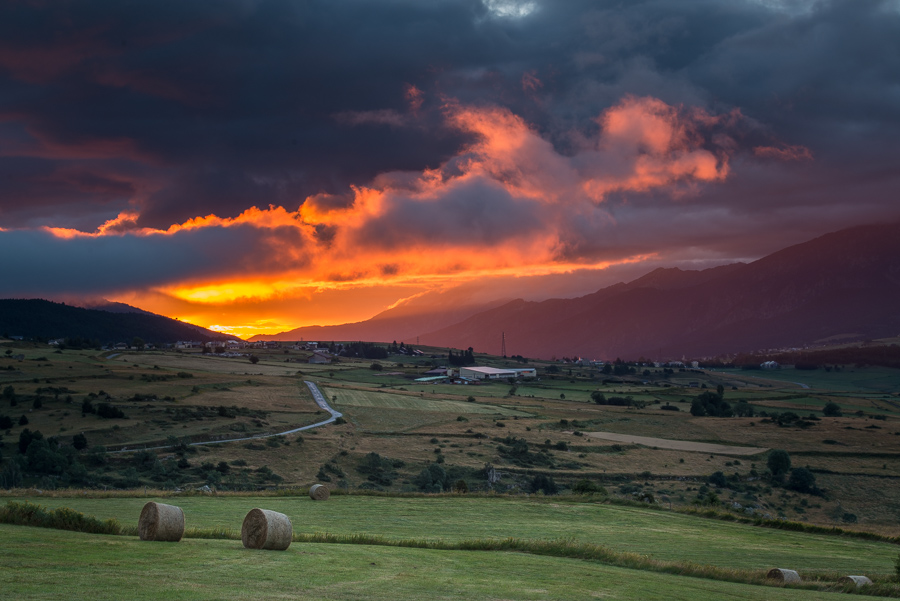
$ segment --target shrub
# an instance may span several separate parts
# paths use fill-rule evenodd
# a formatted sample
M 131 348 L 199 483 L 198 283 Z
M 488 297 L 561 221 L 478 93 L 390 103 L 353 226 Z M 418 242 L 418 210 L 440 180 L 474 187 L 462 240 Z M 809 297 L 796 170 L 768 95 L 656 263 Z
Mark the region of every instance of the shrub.
M 422 491 L 435 493 L 444 491 L 450 489 L 450 481 L 445 469 L 437 464 L 430 464 L 424 469 L 413 479 L 413 483 Z
M 80 433 L 73 436 L 73 447 L 77 450 L 82 450 L 86 448 L 88 444 L 85 436 L 81 433 Z
M 728 483 L 723 471 L 717 471 L 708 477 L 707 481 L 711 484 L 721 488 L 726 488 Z
M 787 488 L 803 493 L 816 493 L 815 477 L 811 471 L 803 467 L 799 467 L 792 470 L 788 481 Z
M 114 407 L 108 403 L 98 403 L 96 410 L 98 417 L 108 419 L 125 418 L 124 412 L 120 409 Z
M 588 479 L 581 479 L 572 486 L 572 492 L 579 494 L 592 494 L 597 493 L 606 495 L 607 493 L 605 488 L 596 484 Z
M 772 474 L 775 476 L 779 476 L 788 472 L 791 467 L 791 459 L 787 451 L 777 449 L 770 452 L 767 461 L 767 466 Z
M 732 417 L 733 413 L 730 404 L 724 401 L 723 394 L 719 392 L 705 391 L 696 397 L 692 402 L 690 411 L 692 415 L 701 417 L 705 416 L 716 417 Z
M 542 492 L 546 495 L 554 495 L 558 493 L 558 487 L 552 478 L 542 474 L 538 474 L 533 478 L 529 484 L 530 491 L 533 493 Z
M 377 453 L 371 452 L 364 457 L 356 468 L 359 473 L 367 476 L 367 480 L 379 486 L 390 486 L 397 475 L 396 469 L 404 466 L 404 461 L 398 460 L 393 460 L 381 456 Z
M 19 453 L 24 454 L 26 453 L 28 448 L 33 441 L 43 439 L 43 434 L 39 431 L 32 432 L 26 427 L 20 434 L 18 445 L 18 449 Z

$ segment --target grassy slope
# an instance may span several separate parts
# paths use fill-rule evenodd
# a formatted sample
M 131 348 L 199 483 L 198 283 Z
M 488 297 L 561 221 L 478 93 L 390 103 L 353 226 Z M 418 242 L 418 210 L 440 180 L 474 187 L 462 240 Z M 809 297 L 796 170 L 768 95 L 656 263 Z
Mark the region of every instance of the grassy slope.
M 187 540 L 177 543 L 144 543 L 133 537 L 113 537 L 0 525 L 5 550 L 0 559 L 0 587 L 9 598 L 50 600 L 71 598 L 153 600 L 314 598 L 339 600 L 358 599 L 401 601 L 409 599 L 586 599 L 590 598 L 699 601 L 724 599 L 768 600 L 829 598 L 829 593 L 750 586 L 609 567 L 591 562 L 509 553 L 442 551 L 348 545 L 294 544 L 285 552 L 245 551 L 237 541 Z
M 188 527 L 239 529 L 247 511 L 256 506 L 281 512 L 291 517 L 296 533 L 369 534 L 392 539 L 419 539 L 455 541 L 478 538 L 565 539 L 602 545 L 618 551 L 635 552 L 663 560 L 689 561 L 729 568 L 761 570 L 779 566 L 808 573 L 834 571 L 858 574 L 891 573 L 898 546 L 849 538 L 773 530 L 646 509 L 605 505 L 540 502 L 524 499 L 490 498 L 393 498 L 360 496 L 336 496 L 326 503 L 317 503 L 305 498 L 275 497 L 194 497 L 158 499 L 184 508 Z M 22 498 L 52 508 L 64 506 L 105 519 L 113 516 L 125 524 L 135 524 L 146 499 L 136 498 Z

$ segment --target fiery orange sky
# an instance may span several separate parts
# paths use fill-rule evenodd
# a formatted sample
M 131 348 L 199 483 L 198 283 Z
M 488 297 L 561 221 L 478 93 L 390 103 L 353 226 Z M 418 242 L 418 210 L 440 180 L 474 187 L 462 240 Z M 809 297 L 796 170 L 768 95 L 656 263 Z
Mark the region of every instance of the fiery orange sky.
M 664 266 L 695 269 L 758 258 L 785 246 L 852 225 L 898 219 L 900 105 L 896 101 L 896 65 L 886 58 L 900 55 L 900 10 L 888 0 L 859 3 L 677 0 L 656 3 L 445 0 L 441 2 L 341 2 L 273 0 L 205 5 L 167 0 L 148 4 L 100 3 L 4 3 L 0 13 L 0 257 L 0 296 L 114 300 L 239 336 L 364 320 L 394 306 L 426 308 L 437 296 L 455 289 L 478 301 L 582 295 Z
M 363 320 L 424 291 L 448 287 L 475 280 L 534 277 L 583 270 L 603 270 L 613 265 L 640 263 L 656 255 L 636 254 L 606 259 L 587 253 L 570 253 L 566 247 L 575 222 L 601 227 L 615 221 L 603 203 L 610 192 L 667 188 L 678 194 L 690 194 L 693 187 L 727 178 L 730 152 L 727 135 L 720 131 L 709 149 L 704 147 L 709 133 L 740 118 L 739 113 L 716 117 L 696 108 L 673 107 L 655 98 L 629 96 L 597 117 L 598 134 L 579 138 L 573 155 L 562 155 L 521 118 L 504 108 L 464 106 L 454 102 L 445 105 L 446 120 L 475 140 L 442 165 L 421 172 L 384 172 L 366 186 L 353 187 L 349 196 L 320 195 L 308 197 L 296 207 L 251 207 L 232 219 L 209 214 L 164 228 L 121 227 L 141 220 L 138 212 L 124 212 L 89 233 L 72 228 L 46 227 L 46 231 L 58 239 L 139 238 L 152 247 L 173 238 L 192 238 L 203 230 L 234 231 L 253 243 L 226 244 L 213 250 L 219 258 L 215 273 L 176 277 L 149 288 L 116 291 L 107 298 L 243 337 L 274 333 L 304 325 L 325 325 Z

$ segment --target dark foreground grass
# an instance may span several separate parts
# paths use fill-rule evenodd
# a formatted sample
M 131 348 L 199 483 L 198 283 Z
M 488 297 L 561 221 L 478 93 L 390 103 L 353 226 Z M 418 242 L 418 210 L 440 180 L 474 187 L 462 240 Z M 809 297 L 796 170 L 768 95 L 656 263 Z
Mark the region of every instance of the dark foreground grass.
M 757 586 L 617 567 L 590 561 L 518 552 L 451 551 L 365 544 L 324 544 L 296 542 L 285 552 L 247 551 L 238 541 L 187 539 L 179 543 L 140 542 L 136 537 L 95 535 L 4 525 L 0 526 L 4 552 L 0 556 L 0 587 L 4 598 L 23 600 L 64 600 L 88 598 L 97 601 L 128 599 L 135 601 L 166 599 L 170 601 L 299 599 L 391 601 L 479 599 L 517 601 L 584 600 L 600 598 L 652 601 L 717 601 L 723 599 L 758 601 L 807 601 L 841 598 L 830 591 Z

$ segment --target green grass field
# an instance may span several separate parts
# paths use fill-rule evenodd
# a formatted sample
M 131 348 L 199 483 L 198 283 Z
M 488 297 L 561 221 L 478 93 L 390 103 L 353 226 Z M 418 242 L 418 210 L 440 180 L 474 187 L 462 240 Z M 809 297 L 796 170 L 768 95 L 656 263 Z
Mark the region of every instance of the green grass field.
M 862 367 L 846 366 L 839 371 L 828 371 L 824 369 L 810 370 L 798 370 L 791 368 L 776 370 L 758 371 L 754 370 L 746 371 L 735 369 L 722 369 L 715 372 L 743 379 L 768 381 L 783 383 L 787 385 L 794 384 L 791 388 L 801 390 L 795 383 L 801 383 L 809 386 L 811 390 L 818 392 L 825 390 L 862 393 L 887 393 L 896 392 L 900 386 L 900 374 L 898 370 L 881 367 Z
M 295 543 L 284 553 L 244 550 L 239 541 L 186 539 L 179 543 L 147 543 L 132 537 L 92 535 L 43 529 L 0 525 L 4 551 L 0 557 L 0 586 L 6 599 L 65 600 L 83 598 L 99 600 L 240 600 L 314 598 L 340 601 L 363 599 L 384 601 L 478 599 L 492 600 L 613 599 L 639 599 L 645 601 L 790 600 L 838 599 L 837 594 L 746 585 L 606 566 L 595 562 L 503 552 L 445 551 L 353 545 Z
M 324 388 L 323 393 L 329 399 L 335 398 L 334 405 L 338 408 L 345 406 L 423 411 L 445 412 L 461 414 L 485 414 L 509 416 L 528 416 L 529 414 L 499 406 L 450 400 L 416 397 L 417 396 L 349 389 Z
M 821 535 L 769 529 L 656 510 L 589 503 L 553 502 L 546 500 L 465 497 L 407 498 L 340 495 L 323 504 L 304 497 L 191 497 L 160 499 L 132 498 L 68 498 L 36 497 L 19 499 L 41 504 L 49 508 L 66 507 L 103 519 L 116 518 L 125 525 L 136 525 L 142 506 L 150 499 L 183 507 L 188 527 L 238 530 L 247 511 L 257 506 L 285 513 L 292 519 L 295 533 L 326 533 L 336 535 L 371 535 L 393 540 L 410 539 L 456 542 L 472 539 L 568 540 L 605 546 L 617 551 L 637 553 L 666 561 L 685 561 L 727 568 L 761 570 L 785 566 L 808 574 L 841 571 L 848 573 L 889 574 L 900 547 L 891 544 L 830 535 Z

